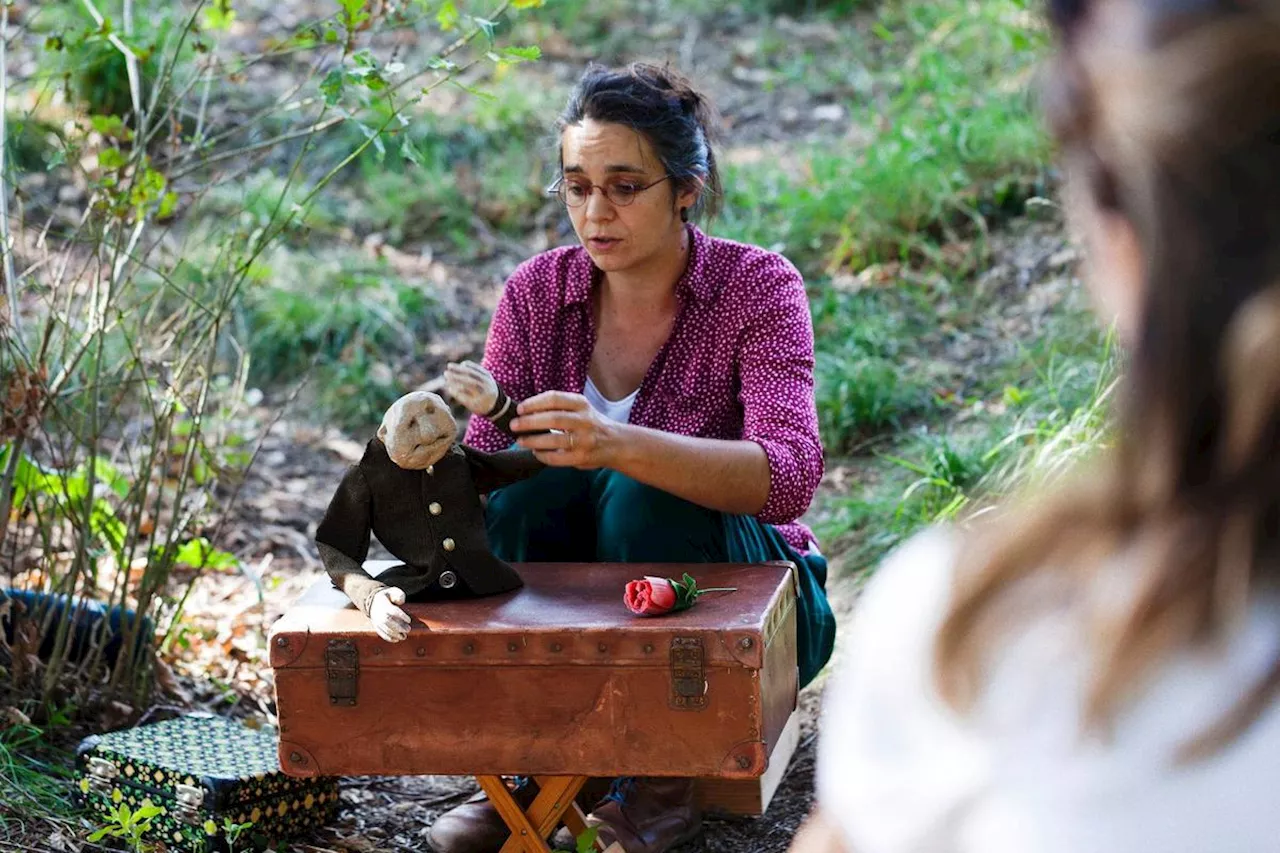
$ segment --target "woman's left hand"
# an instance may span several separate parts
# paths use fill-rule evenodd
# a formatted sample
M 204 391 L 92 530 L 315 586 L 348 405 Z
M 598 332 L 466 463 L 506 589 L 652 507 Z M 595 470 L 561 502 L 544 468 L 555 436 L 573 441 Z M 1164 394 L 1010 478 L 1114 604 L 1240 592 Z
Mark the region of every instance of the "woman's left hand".
M 550 466 L 592 469 L 611 467 L 618 442 L 620 424 L 610 420 L 591 408 L 585 397 L 580 394 L 550 390 L 521 401 L 517 409 L 519 416 L 510 423 L 511 430 L 516 433 L 519 446 L 532 450 L 538 460 Z M 540 430 L 554 430 L 543 434 L 520 436 L 520 432 L 535 432 Z

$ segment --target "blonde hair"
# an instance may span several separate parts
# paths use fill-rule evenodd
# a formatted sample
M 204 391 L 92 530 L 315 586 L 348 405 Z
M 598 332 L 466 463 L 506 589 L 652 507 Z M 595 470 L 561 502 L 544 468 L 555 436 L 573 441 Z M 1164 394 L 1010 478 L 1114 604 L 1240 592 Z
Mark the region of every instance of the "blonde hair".
M 1001 606 L 1024 581 L 1050 573 L 1066 586 L 1068 600 L 1085 607 L 1083 591 L 1107 561 L 1121 555 L 1139 590 L 1122 614 L 1091 635 L 1092 665 L 1084 716 L 1086 727 L 1104 728 L 1145 677 L 1174 652 L 1219 637 L 1243 615 L 1257 588 L 1280 582 L 1280 1 L 1061 0 L 1052 4 L 1059 46 L 1047 80 L 1046 107 L 1070 181 L 1099 207 L 1121 215 L 1135 228 L 1145 265 L 1140 318 L 1126 373 L 1115 445 L 1057 495 L 1042 496 L 967 535 L 952 606 L 936 640 L 936 677 L 941 694 L 958 709 L 970 707 L 982 686 L 983 657 L 1008 627 Z M 1280 656 L 1246 699 L 1181 752 L 1186 760 L 1208 755 L 1241 733 L 1274 699 L 1280 686 Z

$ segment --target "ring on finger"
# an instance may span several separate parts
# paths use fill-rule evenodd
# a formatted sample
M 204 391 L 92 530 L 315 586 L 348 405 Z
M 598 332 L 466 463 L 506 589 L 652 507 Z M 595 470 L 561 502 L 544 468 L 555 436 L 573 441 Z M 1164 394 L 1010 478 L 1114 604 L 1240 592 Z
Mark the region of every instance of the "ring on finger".
M 568 445 L 567 449 L 571 452 L 574 448 L 574 440 L 575 438 L 574 433 L 570 432 L 568 434 Z

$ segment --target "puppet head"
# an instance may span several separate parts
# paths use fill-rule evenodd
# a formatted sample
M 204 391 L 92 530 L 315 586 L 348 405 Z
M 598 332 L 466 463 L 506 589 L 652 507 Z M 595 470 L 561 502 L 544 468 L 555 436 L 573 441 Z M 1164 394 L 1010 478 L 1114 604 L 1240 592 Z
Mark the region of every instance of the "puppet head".
M 422 470 L 437 462 L 443 457 L 457 437 L 457 425 L 448 407 L 440 396 L 426 391 L 415 391 L 400 397 L 387 411 L 376 436 L 385 444 L 389 456 L 399 467 L 410 470 Z

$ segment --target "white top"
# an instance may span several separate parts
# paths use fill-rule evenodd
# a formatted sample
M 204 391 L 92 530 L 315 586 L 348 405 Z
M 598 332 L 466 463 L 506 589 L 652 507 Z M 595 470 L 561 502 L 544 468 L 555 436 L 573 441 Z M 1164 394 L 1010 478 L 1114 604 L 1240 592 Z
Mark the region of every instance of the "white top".
M 608 418 L 621 423 L 628 423 L 633 405 L 638 394 L 639 388 L 621 400 L 613 401 L 606 399 L 588 376 L 584 389 L 584 395 L 591 407 Z
M 885 562 L 862 596 L 847 636 L 848 658 L 827 688 L 818 757 L 818 799 L 825 813 L 842 828 L 847 848 L 856 853 L 1247 853 L 1280 850 L 1280 705 L 1275 702 L 1240 738 L 1206 760 L 1183 767 L 1173 764 L 1174 749 L 1206 730 L 1267 672 L 1280 647 L 1280 600 L 1261 598 L 1236 632 L 1212 652 L 1188 652 L 1169 660 L 1117 718 L 1110 741 L 1080 733 L 1079 716 L 1088 661 L 1086 635 L 1078 611 L 1059 606 L 1005 637 L 987 669 L 990 679 L 973 713 L 962 718 L 941 701 L 932 684 L 935 633 L 947 611 L 953 574 L 952 538 L 936 529 L 915 538 Z M 1117 568 L 1096 600 L 1116 606 L 1134 583 Z

